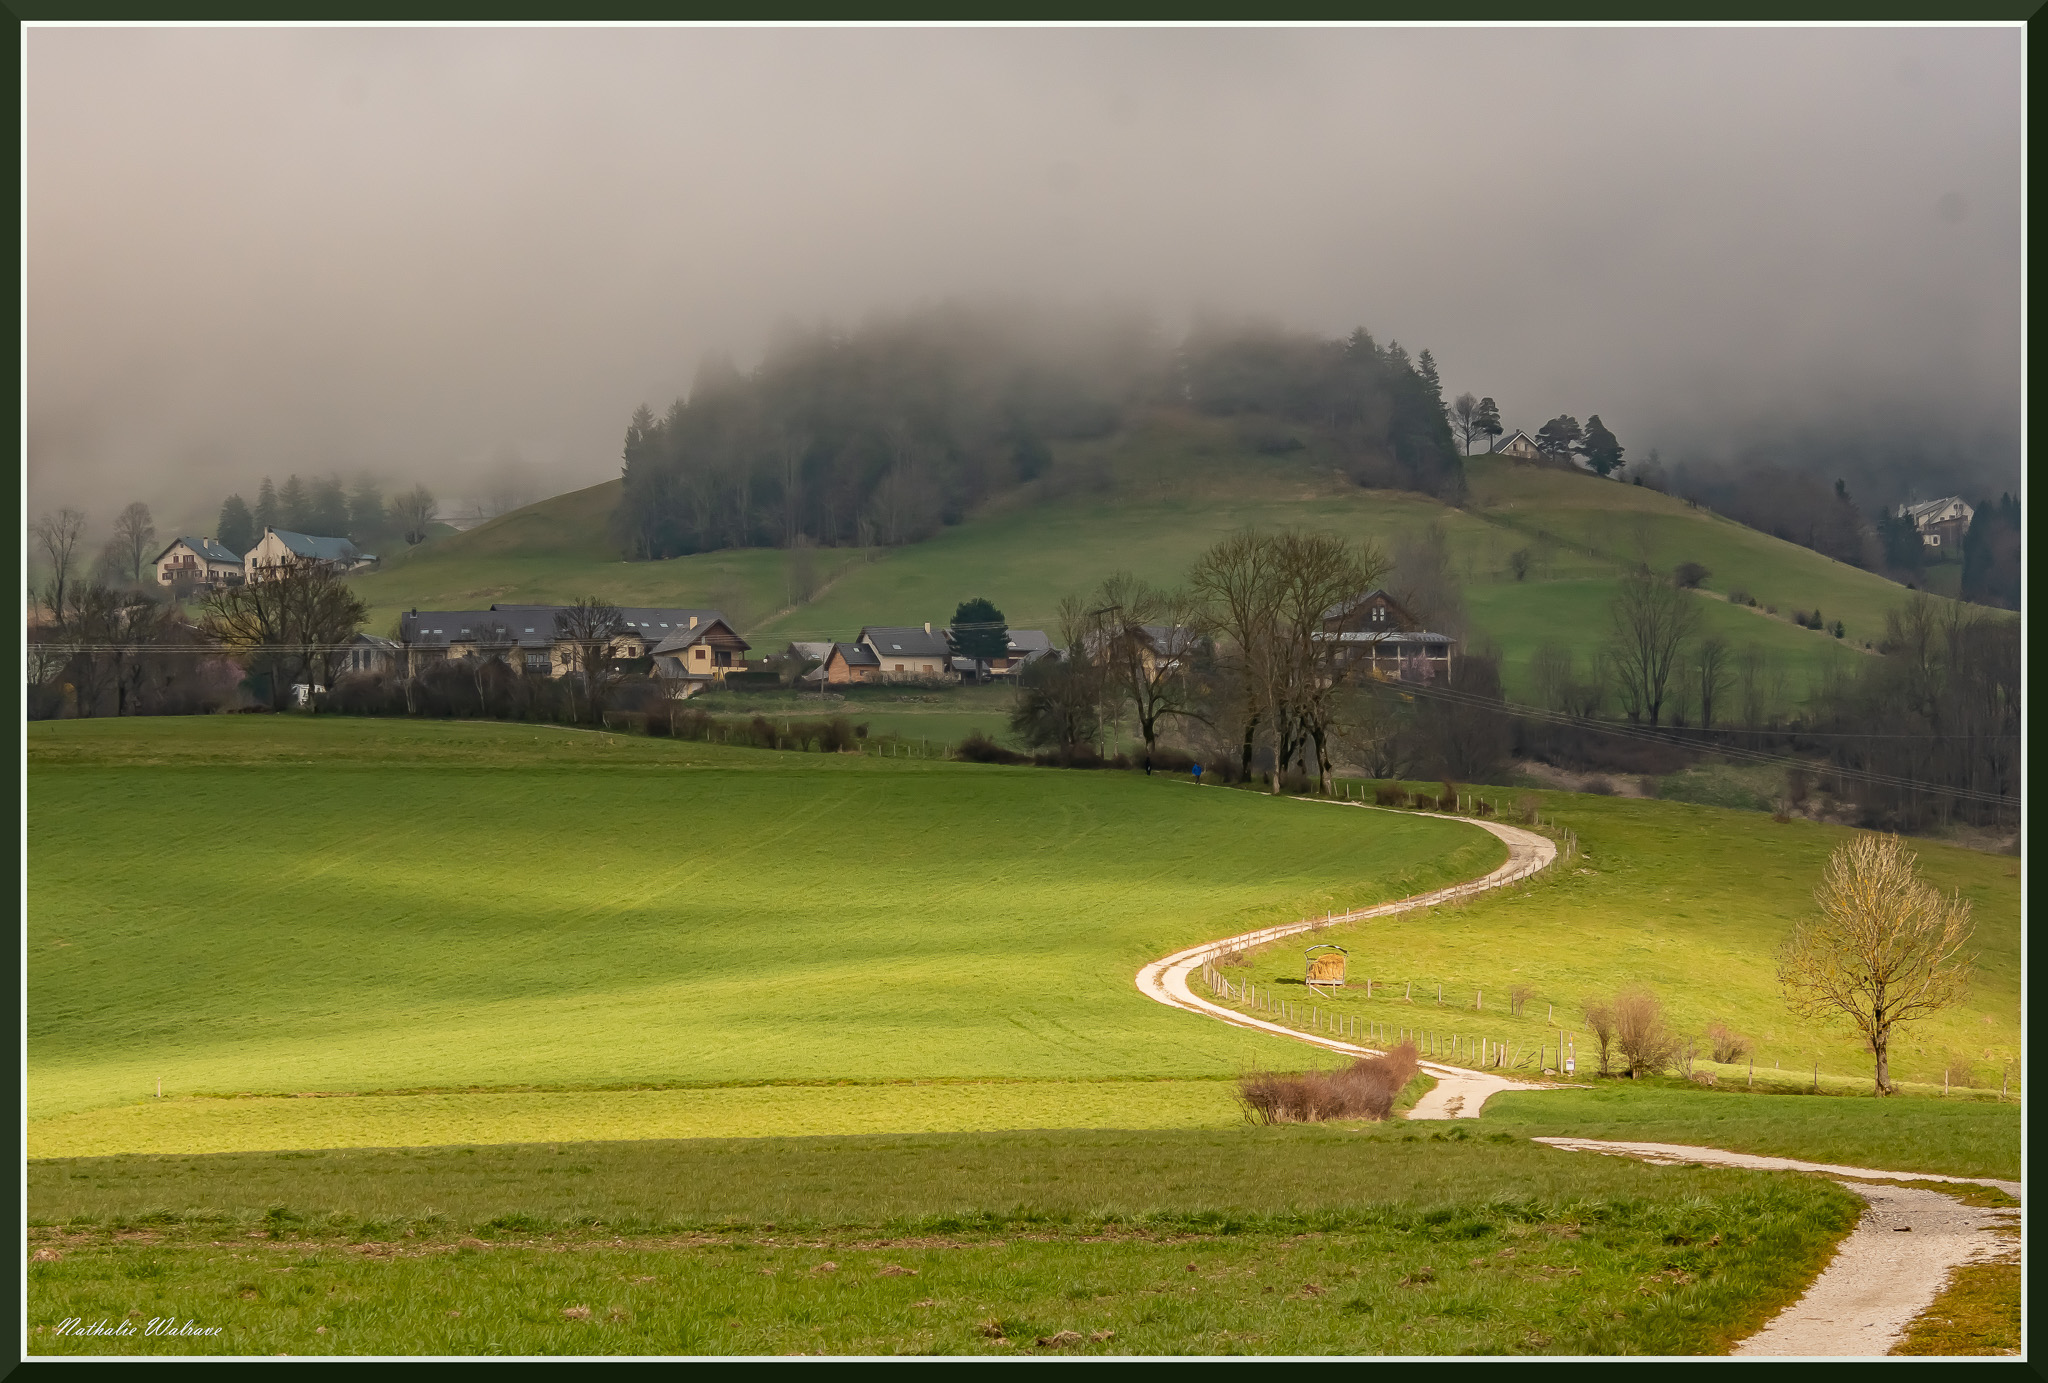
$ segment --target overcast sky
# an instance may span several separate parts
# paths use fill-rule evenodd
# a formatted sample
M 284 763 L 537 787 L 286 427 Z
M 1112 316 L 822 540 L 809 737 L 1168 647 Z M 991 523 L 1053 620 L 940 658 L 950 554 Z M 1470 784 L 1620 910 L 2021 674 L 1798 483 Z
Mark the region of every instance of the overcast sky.
M 2017 475 L 2020 373 L 2020 35 L 2018 30 L 1330 30 L 1308 31 L 145 30 L 36 28 L 27 32 L 28 425 L 31 510 L 81 503 L 101 526 L 127 498 L 149 499 L 167 523 L 201 522 L 229 487 L 252 495 L 259 475 L 372 472 L 463 497 L 509 463 L 544 494 L 615 475 L 627 415 L 681 394 L 707 350 L 750 363 L 777 327 L 988 294 L 1142 305 L 1171 327 L 1204 308 L 1252 313 L 1335 334 L 1357 325 L 1437 355 L 1448 391 L 1492 394 L 1513 426 L 1598 412 L 1634 453 L 1656 446 L 1670 459 L 1869 437 L 1924 457 L 1941 494 L 1946 466 Z

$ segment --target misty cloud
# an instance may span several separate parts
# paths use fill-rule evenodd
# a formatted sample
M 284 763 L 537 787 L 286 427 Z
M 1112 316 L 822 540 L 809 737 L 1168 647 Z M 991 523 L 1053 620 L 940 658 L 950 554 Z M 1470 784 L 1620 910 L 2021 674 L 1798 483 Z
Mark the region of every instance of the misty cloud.
M 451 497 L 562 489 L 615 475 L 630 412 L 683 394 L 707 352 L 750 364 L 780 331 L 953 297 L 1135 304 L 1173 331 L 1201 313 L 1253 314 L 1336 335 L 1357 325 L 1437 356 L 1447 390 L 1493 394 L 1512 426 L 1598 411 L 1631 450 L 1680 459 L 1887 457 L 1895 475 L 1977 473 L 2017 483 L 2021 105 L 2019 30 L 1345 30 L 1331 31 L 35 30 L 26 33 L 30 506 L 150 499 L 169 526 L 205 520 L 226 488 L 291 471 L 426 480 Z

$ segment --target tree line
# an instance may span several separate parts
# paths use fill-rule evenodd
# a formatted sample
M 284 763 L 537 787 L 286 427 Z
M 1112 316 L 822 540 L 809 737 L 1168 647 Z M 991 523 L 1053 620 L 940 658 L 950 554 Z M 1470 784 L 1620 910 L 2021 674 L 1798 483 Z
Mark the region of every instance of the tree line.
M 643 404 L 628 423 L 622 455 L 623 492 L 612 522 L 613 536 L 630 559 L 653 559 L 736 546 L 875 546 L 917 542 L 1004 490 L 1061 482 L 1054 446 L 1108 435 L 1143 409 L 1182 409 L 1212 416 L 1252 415 L 1324 428 L 1353 479 L 1461 499 L 1464 481 L 1433 359 L 1426 350 L 1415 361 L 1395 342 L 1381 349 L 1363 329 L 1341 340 L 1271 330 L 1201 328 L 1170 348 L 1142 323 L 1118 317 L 1056 324 L 1023 313 L 1000 314 L 955 306 L 871 323 L 851 333 L 822 331 L 790 336 L 746 374 L 716 359 L 700 371 L 690 393 L 657 416 Z
M 438 500 L 424 484 L 387 496 L 376 479 L 365 472 L 349 487 L 337 476 L 304 480 L 294 473 L 278 488 L 268 476 L 262 478 L 253 507 L 237 492 L 222 502 L 216 527 L 216 541 L 239 557 L 255 547 L 266 527 L 321 536 L 345 537 L 364 550 L 387 540 L 402 541 L 410 547 L 424 540 L 438 513 Z

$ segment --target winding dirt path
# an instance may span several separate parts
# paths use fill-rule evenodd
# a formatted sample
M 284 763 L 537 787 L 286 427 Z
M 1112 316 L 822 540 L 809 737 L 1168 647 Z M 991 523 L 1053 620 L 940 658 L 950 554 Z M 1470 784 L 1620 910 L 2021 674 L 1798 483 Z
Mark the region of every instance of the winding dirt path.
M 2017 1246 L 1997 1230 L 2017 1223 L 2018 1209 L 1970 1207 L 1955 1197 L 1920 1186 L 1872 1186 L 1870 1182 L 1904 1181 L 1988 1185 L 2022 1199 L 2021 1182 L 1841 1166 L 1682 1145 L 1553 1137 L 1532 1140 L 1565 1149 L 1633 1157 L 1662 1165 L 1711 1165 L 1763 1170 L 1793 1170 L 1825 1174 L 1865 1200 L 1868 1208 L 1825 1269 L 1800 1298 L 1730 1352 L 1735 1356 L 1874 1357 L 1887 1355 L 1915 1319 L 1928 1309 L 1956 1266 L 2006 1255 Z
M 1970 1207 L 1953 1196 L 1916 1186 L 1872 1186 L 1871 1182 L 1941 1182 L 1992 1186 L 2021 1199 L 2021 1182 L 1852 1167 L 1681 1145 L 1555 1137 L 1533 1139 L 1564 1150 L 1634 1157 L 1662 1165 L 1702 1164 L 1764 1170 L 1795 1170 L 1828 1176 L 1865 1200 L 1868 1210 L 1803 1296 L 1730 1352 L 1737 1356 L 1873 1357 L 1886 1355 L 1938 1295 L 1955 1266 L 2011 1253 L 2012 1245 L 1996 1231 L 2017 1221 L 2018 1210 Z M 1348 913 L 1274 926 L 1175 952 L 1140 969 L 1136 987 L 1150 999 L 1240 1027 L 1266 1032 L 1352 1056 L 1378 1055 L 1374 1049 L 1267 1021 L 1218 1005 L 1194 991 L 1189 980 L 1205 962 L 1235 951 L 1338 923 L 1388 915 L 1476 894 L 1529 878 L 1556 860 L 1556 845 L 1534 832 L 1485 820 L 1447 817 L 1488 831 L 1509 845 L 1509 861 L 1479 880 Z M 1559 1088 L 1425 1061 L 1438 1083 L 1408 1114 L 1411 1119 L 1477 1118 L 1487 1099 L 1503 1090 Z
M 1518 882 L 1546 869 L 1557 857 L 1557 845 L 1535 832 L 1497 822 L 1435 813 L 1402 813 L 1441 817 L 1486 830 L 1508 846 L 1509 860 L 1481 878 L 1430 892 L 1322 919 L 1308 918 L 1189 948 L 1148 964 L 1134 977 L 1140 992 L 1156 1001 L 1245 1028 L 1272 1033 L 1350 1056 L 1377 1056 L 1379 1050 L 1270 1022 L 1229 1009 L 1195 993 L 1189 981 L 1205 962 L 1227 953 L 1342 922 L 1395 914 L 1451 901 Z M 1503 1090 L 1550 1088 L 1479 1071 L 1424 1061 L 1421 1068 L 1437 1079 L 1438 1085 L 1419 1101 L 1408 1117 L 1415 1119 L 1477 1118 L 1487 1099 Z M 1387 810 L 1360 803 L 1327 802 L 1323 799 L 1298 799 L 1370 811 Z

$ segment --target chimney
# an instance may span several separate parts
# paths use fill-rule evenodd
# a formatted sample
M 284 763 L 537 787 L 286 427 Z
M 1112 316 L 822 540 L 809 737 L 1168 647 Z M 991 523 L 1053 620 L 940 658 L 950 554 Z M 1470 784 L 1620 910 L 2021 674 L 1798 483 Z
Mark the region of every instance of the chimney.
M 923 624 L 924 632 L 929 636 L 932 632 L 932 624 L 928 621 Z
M 689 620 L 689 627 L 694 630 L 698 624 L 698 616 L 692 615 Z

